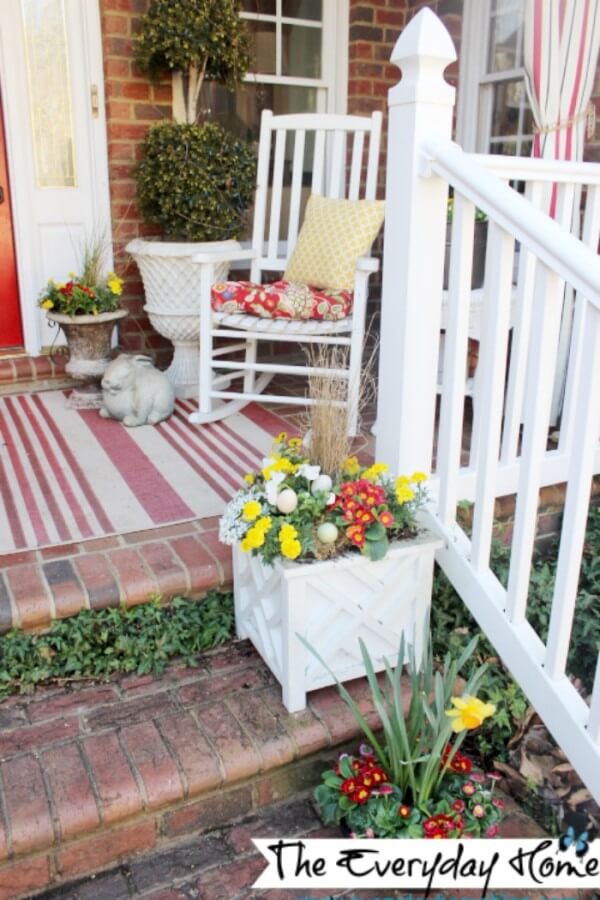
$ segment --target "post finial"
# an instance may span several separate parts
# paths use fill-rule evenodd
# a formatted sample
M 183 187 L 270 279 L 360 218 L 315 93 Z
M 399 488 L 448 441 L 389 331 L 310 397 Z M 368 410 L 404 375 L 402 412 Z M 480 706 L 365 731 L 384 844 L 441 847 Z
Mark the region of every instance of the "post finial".
M 400 35 L 391 54 L 391 62 L 402 70 L 402 81 L 390 91 L 390 103 L 407 102 L 426 99 L 433 100 L 437 94 L 441 102 L 453 102 L 454 90 L 443 78 L 443 73 L 447 66 L 457 59 L 455 47 L 448 31 L 438 16 L 427 7 L 419 11 L 409 23 Z

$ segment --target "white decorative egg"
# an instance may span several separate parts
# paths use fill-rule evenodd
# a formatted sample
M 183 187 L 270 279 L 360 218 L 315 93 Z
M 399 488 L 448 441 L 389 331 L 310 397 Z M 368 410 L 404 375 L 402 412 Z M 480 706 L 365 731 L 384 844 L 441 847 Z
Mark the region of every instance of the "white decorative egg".
M 284 514 L 292 513 L 296 509 L 298 502 L 297 494 L 292 488 L 286 488 L 278 494 L 276 502 L 277 509 Z
M 334 524 L 329 522 L 325 522 L 318 527 L 317 536 L 321 543 L 326 544 L 335 543 L 339 533 L 337 526 Z
M 311 493 L 315 494 L 317 492 L 327 492 L 331 491 L 332 485 L 332 480 L 330 476 L 325 474 L 322 474 L 315 478 L 311 485 Z

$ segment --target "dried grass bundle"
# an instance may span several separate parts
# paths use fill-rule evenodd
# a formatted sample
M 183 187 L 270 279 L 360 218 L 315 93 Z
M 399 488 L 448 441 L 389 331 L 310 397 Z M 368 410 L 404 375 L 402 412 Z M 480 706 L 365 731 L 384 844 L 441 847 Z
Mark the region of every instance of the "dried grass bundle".
M 310 434 L 310 445 L 309 449 L 311 461 L 321 466 L 321 470 L 334 477 L 341 472 L 343 464 L 352 451 L 353 438 L 348 435 L 349 418 L 350 412 L 346 404 L 349 384 L 347 379 L 315 374 L 308 377 L 308 397 L 318 402 L 308 407 L 303 427 L 305 434 Z M 349 348 L 344 346 L 310 344 L 305 349 L 309 366 L 321 369 L 348 369 Z M 360 379 L 358 406 L 359 420 L 365 407 L 371 400 L 375 391 L 373 374 L 377 348 L 375 342 L 364 364 Z M 370 343 L 368 334 L 365 343 Z

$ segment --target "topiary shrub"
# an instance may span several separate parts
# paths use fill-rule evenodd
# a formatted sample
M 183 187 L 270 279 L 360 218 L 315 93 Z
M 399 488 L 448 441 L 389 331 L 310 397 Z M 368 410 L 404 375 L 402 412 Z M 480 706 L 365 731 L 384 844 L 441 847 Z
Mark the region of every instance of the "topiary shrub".
M 151 129 L 143 143 L 143 158 L 137 169 L 137 195 L 141 213 L 149 223 L 160 225 L 167 239 L 197 241 L 217 241 L 240 237 L 246 226 L 245 214 L 252 200 L 255 176 L 255 155 L 248 144 L 214 124 L 198 124 L 200 91 L 205 80 L 216 80 L 232 90 L 241 83 L 250 63 L 250 42 L 245 21 L 240 18 L 241 0 L 150 0 L 147 12 L 142 16 L 135 44 L 135 56 L 138 66 L 152 76 L 165 69 L 172 72 L 174 124 L 161 124 Z
M 202 126 L 182 123 L 162 123 L 151 128 L 143 142 L 143 156 L 136 171 L 138 200 L 141 213 L 149 222 L 160 225 L 168 238 L 175 240 L 204 241 L 219 241 L 242 236 L 246 223 L 246 212 L 251 202 L 255 183 L 256 157 L 248 144 L 236 138 L 217 124 L 209 123 Z
M 177 75 L 174 81 L 174 117 L 179 121 L 195 122 L 197 117 L 197 103 L 204 79 L 218 81 L 232 90 L 240 84 L 250 65 L 250 44 L 246 24 L 239 16 L 241 5 L 239 0 L 151 0 L 148 10 L 141 20 L 139 32 L 134 45 L 136 62 L 141 70 L 153 76 L 163 69 L 169 69 Z

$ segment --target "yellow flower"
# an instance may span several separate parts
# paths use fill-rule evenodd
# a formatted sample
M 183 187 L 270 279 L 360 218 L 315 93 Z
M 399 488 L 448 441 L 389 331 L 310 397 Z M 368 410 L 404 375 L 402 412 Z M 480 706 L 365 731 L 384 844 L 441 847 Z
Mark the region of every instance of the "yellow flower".
M 268 480 L 273 472 L 282 472 L 285 474 L 292 474 L 296 472 L 298 466 L 294 464 L 288 459 L 284 457 L 280 457 L 261 471 L 265 480 Z
M 254 500 L 250 500 L 244 504 L 242 512 L 243 518 L 247 521 L 252 521 L 257 518 L 260 513 L 262 508 L 260 502 Z
M 410 478 L 410 481 L 414 483 L 419 483 L 427 480 L 427 475 L 422 472 L 418 471 L 414 472 Z
M 375 463 L 364 472 L 362 477 L 368 480 L 374 480 L 381 474 L 389 471 L 389 466 L 384 463 Z
M 59 283 L 55 285 L 58 291 L 63 291 L 65 287 L 65 283 Z
M 413 500 L 415 496 L 414 490 L 408 486 L 408 484 L 398 479 L 395 485 L 395 491 L 397 502 L 401 504 Z
M 272 525 L 272 520 L 270 516 L 266 516 L 259 519 L 254 524 L 253 528 L 260 530 L 264 535 L 271 529 Z
M 446 715 L 453 719 L 452 724 L 453 731 L 457 733 L 466 730 L 472 730 L 480 726 L 486 718 L 492 716 L 496 711 L 495 705 L 483 702 L 476 697 L 468 695 L 462 698 L 458 697 L 452 697 L 451 702 L 455 708 L 445 711 Z
M 261 547 L 265 541 L 264 531 L 255 525 L 250 528 L 241 542 L 242 549 L 246 551 Z
M 282 430 L 275 438 L 275 443 L 279 444 L 283 443 L 287 440 L 288 436 L 287 432 L 283 431 Z
M 54 302 L 50 299 L 46 299 L 41 303 L 41 307 L 45 309 L 52 309 L 54 306 Z
M 110 272 L 107 278 L 107 285 L 111 292 L 117 296 L 122 294 L 122 290 L 123 280 L 117 276 L 114 272 Z
M 300 449 L 302 445 L 302 439 L 298 437 L 294 437 L 296 438 L 290 438 L 288 441 L 288 446 L 292 449 Z
M 345 459 L 343 463 L 342 468 L 344 474 L 351 475 L 357 475 L 360 469 L 360 465 L 356 456 L 350 456 Z
M 298 534 L 297 529 L 292 525 L 288 523 L 284 523 L 280 528 L 278 536 L 280 542 L 284 542 L 288 540 L 293 540 L 297 538 Z
M 255 476 L 253 474 L 249 473 L 245 475 L 244 476 L 244 480 L 247 484 L 251 485 L 254 484 L 255 480 Z
M 281 552 L 284 557 L 290 559 L 294 559 L 298 557 L 302 550 L 301 544 L 295 537 L 281 541 Z

